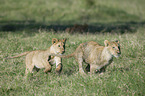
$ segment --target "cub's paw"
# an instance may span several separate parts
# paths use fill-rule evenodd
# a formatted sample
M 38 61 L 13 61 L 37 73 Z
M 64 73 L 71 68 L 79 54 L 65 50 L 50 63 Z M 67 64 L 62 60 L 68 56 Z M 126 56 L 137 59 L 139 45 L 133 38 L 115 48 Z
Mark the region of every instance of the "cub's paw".
M 55 70 L 56 73 L 60 74 L 62 70 L 62 64 L 57 65 L 57 68 Z

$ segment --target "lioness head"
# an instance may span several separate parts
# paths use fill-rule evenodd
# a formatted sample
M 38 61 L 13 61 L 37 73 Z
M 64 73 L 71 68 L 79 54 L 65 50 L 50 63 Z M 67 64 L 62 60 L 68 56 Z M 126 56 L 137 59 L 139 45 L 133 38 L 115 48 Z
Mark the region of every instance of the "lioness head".
M 53 50 L 53 53 L 58 54 L 63 54 L 65 51 L 65 46 L 66 38 L 59 40 L 55 38 L 53 38 L 52 41 L 52 49 L 50 50 Z
M 110 42 L 107 40 L 104 41 L 105 47 L 108 47 L 109 50 L 108 51 L 115 57 L 119 57 L 121 53 L 119 41 L 117 40 L 113 42 Z

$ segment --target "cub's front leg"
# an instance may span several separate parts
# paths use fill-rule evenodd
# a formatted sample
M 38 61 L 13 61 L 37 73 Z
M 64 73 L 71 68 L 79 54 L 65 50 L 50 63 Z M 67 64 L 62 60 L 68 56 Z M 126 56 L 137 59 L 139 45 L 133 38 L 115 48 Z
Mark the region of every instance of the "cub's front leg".
M 59 57 L 54 57 L 55 63 L 56 63 L 56 67 L 55 72 L 59 74 L 61 73 L 63 65 L 62 64 L 61 58 Z
M 55 72 L 60 74 L 62 70 L 62 66 L 63 67 L 61 63 L 57 65 L 55 71 Z

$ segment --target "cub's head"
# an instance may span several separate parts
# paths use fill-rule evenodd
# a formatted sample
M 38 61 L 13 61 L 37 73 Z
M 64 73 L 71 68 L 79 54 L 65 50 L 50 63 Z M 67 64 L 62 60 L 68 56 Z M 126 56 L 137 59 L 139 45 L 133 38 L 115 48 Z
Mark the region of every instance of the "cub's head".
M 119 41 L 118 40 L 111 42 L 110 42 L 107 40 L 104 41 L 105 47 L 108 47 L 108 51 L 115 57 L 119 57 L 121 53 Z
M 55 38 L 52 39 L 52 44 L 51 51 L 53 51 L 53 53 L 58 54 L 63 54 L 65 51 L 65 44 L 67 39 L 66 38 L 59 40 Z

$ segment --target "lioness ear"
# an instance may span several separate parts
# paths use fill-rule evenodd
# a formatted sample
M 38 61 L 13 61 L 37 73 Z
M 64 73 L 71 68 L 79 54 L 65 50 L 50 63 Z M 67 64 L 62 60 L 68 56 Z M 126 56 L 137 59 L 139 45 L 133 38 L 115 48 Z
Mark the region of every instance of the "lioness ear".
M 119 43 L 119 40 L 114 41 L 118 43 Z
M 109 44 L 110 46 L 110 42 L 107 40 L 104 41 L 105 46 L 106 48 Z
M 52 40 L 52 44 L 59 42 L 58 41 L 58 39 L 54 38 Z

